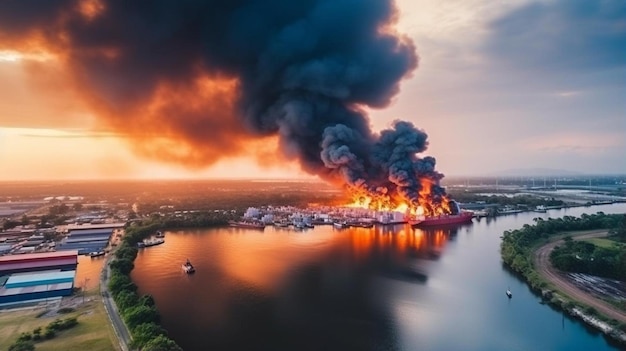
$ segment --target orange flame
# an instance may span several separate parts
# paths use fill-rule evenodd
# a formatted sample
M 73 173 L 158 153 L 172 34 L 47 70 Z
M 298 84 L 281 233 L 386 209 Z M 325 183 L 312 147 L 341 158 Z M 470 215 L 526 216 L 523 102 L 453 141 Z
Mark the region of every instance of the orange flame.
M 355 186 L 347 187 L 353 202 L 347 206 L 350 207 L 360 208 L 381 211 L 393 211 L 405 213 L 409 216 L 424 216 L 429 217 L 448 214 L 452 213 L 449 199 L 446 195 L 442 195 L 435 197 L 433 191 L 434 182 L 427 178 L 421 178 L 420 181 L 421 188 L 417 199 L 413 200 L 392 196 L 384 189 L 376 189 L 376 192 L 368 190 L 365 186 Z

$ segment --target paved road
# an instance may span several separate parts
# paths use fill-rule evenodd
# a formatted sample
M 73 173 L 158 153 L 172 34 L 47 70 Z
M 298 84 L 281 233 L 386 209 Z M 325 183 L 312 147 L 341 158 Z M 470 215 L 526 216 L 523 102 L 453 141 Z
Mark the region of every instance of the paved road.
M 541 247 L 535 252 L 534 259 L 535 267 L 540 274 L 551 282 L 560 290 L 575 300 L 591 306 L 604 315 L 626 324 L 626 313 L 618 310 L 615 307 L 604 301 L 581 289 L 567 279 L 555 268 L 551 264 L 549 260 L 549 256 L 554 247 L 563 243 L 563 239 L 558 241 L 549 243 Z M 607 230 L 597 231 L 577 234 L 571 236 L 577 239 L 582 239 L 598 237 L 603 237 L 607 235 Z
M 110 253 L 105 262 L 100 279 L 101 279 L 100 288 L 103 302 L 110 321 L 114 329 L 116 335 L 119 342 L 120 348 L 123 351 L 131 350 L 129 346 L 132 339 L 128 330 L 125 324 L 122 320 L 113 298 L 109 293 L 108 288 L 108 278 L 111 274 L 109 264 L 113 255 Z

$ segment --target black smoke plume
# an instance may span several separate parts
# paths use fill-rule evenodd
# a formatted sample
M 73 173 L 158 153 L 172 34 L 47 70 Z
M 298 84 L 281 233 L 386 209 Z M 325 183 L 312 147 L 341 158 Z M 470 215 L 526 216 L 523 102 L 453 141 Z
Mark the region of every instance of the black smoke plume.
M 70 79 L 98 110 L 104 110 L 108 122 L 119 130 L 144 136 L 164 136 L 185 143 L 191 150 L 181 154 L 171 153 L 173 160 L 209 165 L 221 157 L 252 152 L 240 141 L 276 135 L 285 156 L 297 159 L 305 170 L 330 180 L 341 180 L 350 186 L 383 194 L 395 194 L 414 201 L 420 188 L 419 178 L 425 176 L 437 185 L 441 175 L 434 170 L 434 158 L 419 159 L 415 154 L 426 150 L 426 134 L 406 122 L 398 122 L 390 129 L 378 134 L 372 132 L 364 108 L 384 108 L 399 90 L 399 82 L 417 67 L 418 60 L 413 42 L 392 30 L 398 13 L 392 0 L 215 0 L 200 1 L 180 0 L 160 1 L 94 0 L 5 0 L 0 3 L 0 49 L 23 49 L 38 45 L 57 54 L 67 69 Z M 202 91 L 204 85 L 196 80 L 199 75 L 216 82 L 230 81 L 234 89 L 194 97 L 194 91 Z M 225 97 L 232 99 L 232 104 L 220 102 Z

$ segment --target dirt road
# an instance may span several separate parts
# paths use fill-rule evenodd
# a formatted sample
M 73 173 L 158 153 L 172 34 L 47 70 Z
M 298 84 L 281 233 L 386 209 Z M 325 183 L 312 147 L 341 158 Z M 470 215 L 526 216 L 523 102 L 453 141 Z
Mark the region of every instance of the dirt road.
M 561 291 L 575 300 L 581 302 L 594 308 L 600 313 L 623 323 L 626 323 L 626 313 L 618 310 L 613 306 L 580 289 L 563 276 L 557 269 L 552 266 L 549 260 L 549 256 L 552 250 L 555 246 L 560 245 L 565 241 L 560 240 L 549 243 L 541 247 L 535 251 L 534 260 L 535 268 L 540 275 L 551 282 Z M 592 232 L 582 233 L 578 235 L 572 235 L 572 238 L 581 239 L 607 236 L 606 230 Z

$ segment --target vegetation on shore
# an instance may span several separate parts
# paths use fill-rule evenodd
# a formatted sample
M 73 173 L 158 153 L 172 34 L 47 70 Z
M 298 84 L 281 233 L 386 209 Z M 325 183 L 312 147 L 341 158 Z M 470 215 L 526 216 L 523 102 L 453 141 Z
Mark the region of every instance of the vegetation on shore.
M 111 273 L 108 285 L 109 290 L 112 295 L 120 313 L 133 338 L 131 347 L 145 351 L 179 351 L 183 349 L 167 336 L 167 332 L 159 325 L 160 317 L 153 298 L 149 295 L 138 296 L 137 287 L 130 278 L 130 273 L 134 267 L 134 261 L 137 255 L 136 244 L 162 227 L 160 222 L 142 224 L 136 224 L 128 228 L 121 244 L 115 252 L 115 260 L 110 263 Z
M 567 232 L 603 229 L 607 229 L 615 239 L 620 239 L 621 231 L 626 222 L 626 215 L 620 214 L 613 214 L 609 215 L 600 212 L 590 215 L 584 213 L 581 217 L 565 216 L 561 218 L 544 220 L 536 217 L 534 225 L 526 224 L 520 229 L 505 231 L 502 237 L 501 250 L 501 256 L 505 265 L 522 276 L 535 291 L 543 292 L 550 286 L 549 282 L 544 281 L 534 267 L 533 262 L 533 255 L 536 248 L 547 243 L 557 237 L 561 238 Z M 623 332 L 626 332 L 626 324 L 621 324 L 617 321 L 598 314 L 595 309 L 570 300 L 564 297 L 557 297 L 550 293 L 543 296 L 550 298 L 550 303 L 569 312 L 575 308 L 604 321 Z M 604 262 L 608 262 L 614 258 L 614 253 L 594 246 L 595 258 Z M 605 266 L 606 272 L 614 271 L 614 267 Z M 624 251 L 622 247 L 621 254 L 623 259 Z
M 494 190 L 499 194 L 488 195 L 484 194 L 485 190 L 476 190 L 482 193 L 478 193 L 469 191 L 460 191 L 453 189 L 450 192 L 450 196 L 457 201 L 464 203 L 474 203 L 483 202 L 486 204 L 506 206 L 522 206 L 530 209 L 534 209 L 538 206 L 544 206 L 548 207 L 553 206 L 557 206 L 561 207 L 566 205 L 564 201 L 553 198 L 544 199 L 544 198 L 532 195 L 526 195 L 506 196 L 507 191 L 499 190 Z

